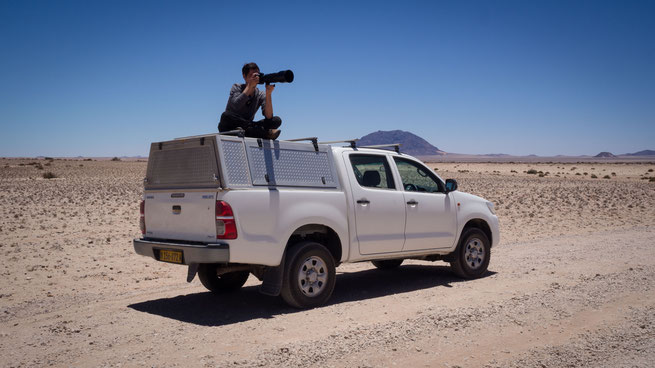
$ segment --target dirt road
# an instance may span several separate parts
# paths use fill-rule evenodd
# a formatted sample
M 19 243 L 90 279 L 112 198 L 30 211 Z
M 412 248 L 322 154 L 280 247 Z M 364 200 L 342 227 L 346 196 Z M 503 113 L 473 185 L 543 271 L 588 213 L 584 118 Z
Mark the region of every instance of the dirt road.
M 655 367 L 655 219 L 652 215 L 653 186 L 642 181 L 621 183 L 636 195 L 651 201 L 638 211 L 641 221 L 629 221 L 631 207 L 614 206 L 617 222 L 612 226 L 591 226 L 579 231 L 550 227 L 579 204 L 534 208 L 544 231 L 530 227 L 528 238 L 509 221 L 528 221 L 519 215 L 501 214 L 506 237 L 492 253 L 489 275 L 479 280 L 463 281 L 454 277 L 445 263 L 409 261 L 396 270 L 380 271 L 365 263 L 339 266 L 336 290 L 328 306 L 302 312 L 288 307 L 279 299 L 258 294 L 258 282 L 253 276 L 239 293 L 219 297 L 206 292 L 197 279 L 191 284 L 185 283 L 186 268 L 161 263 L 133 254 L 130 243 L 137 230 L 134 209 L 140 190 L 137 179 L 144 167 L 142 163 L 88 163 L 103 170 L 119 167 L 109 184 L 72 163 L 65 178 L 58 181 L 30 180 L 20 167 L 14 172 L 5 167 L 2 180 L 4 220 L 0 229 L 3 268 L 0 295 L 0 366 L 113 366 L 175 366 L 222 367 L 226 366 L 443 367 Z M 519 184 L 528 179 L 505 177 L 504 182 L 517 196 L 554 186 L 556 191 L 567 192 L 559 179 L 530 179 L 533 186 L 521 192 Z M 468 181 L 483 187 L 483 178 Z M 605 183 L 590 182 L 601 191 Z

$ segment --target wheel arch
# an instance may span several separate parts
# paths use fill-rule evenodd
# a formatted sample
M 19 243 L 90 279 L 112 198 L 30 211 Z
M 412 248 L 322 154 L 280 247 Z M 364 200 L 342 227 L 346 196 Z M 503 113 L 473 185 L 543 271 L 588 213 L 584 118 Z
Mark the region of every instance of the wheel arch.
M 490 248 L 493 244 L 493 234 L 489 225 L 484 219 L 478 218 L 474 218 L 467 221 L 462 230 L 460 234 L 460 238 L 468 229 L 473 228 L 477 228 L 484 232 L 487 237 L 490 243 Z
M 343 248 L 343 244 L 337 232 L 329 226 L 324 224 L 313 223 L 303 225 L 294 230 L 288 238 L 285 248 L 285 252 L 295 244 L 304 241 L 314 241 L 326 247 L 333 257 L 335 264 L 339 264 L 341 261 L 344 254 Z

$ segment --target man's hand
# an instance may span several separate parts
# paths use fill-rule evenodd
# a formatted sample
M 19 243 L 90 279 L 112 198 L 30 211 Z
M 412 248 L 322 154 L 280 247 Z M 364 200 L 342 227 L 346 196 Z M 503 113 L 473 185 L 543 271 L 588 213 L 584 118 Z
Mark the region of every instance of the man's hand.
M 243 92 L 245 94 L 249 96 L 253 95 L 257 85 L 259 81 L 259 73 L 250 73 L 250 75 L 245 78 L 246 82 L 246 87 Z
M 267 84 L 266 87 L 266 94 L 269 95 L 272 93 L 275 87 L 275 85 L 273 84 Z

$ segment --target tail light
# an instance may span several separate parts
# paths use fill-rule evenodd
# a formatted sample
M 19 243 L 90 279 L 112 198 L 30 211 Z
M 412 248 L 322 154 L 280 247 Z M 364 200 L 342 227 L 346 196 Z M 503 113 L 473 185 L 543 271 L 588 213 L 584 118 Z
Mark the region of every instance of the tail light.
M 236 239 L 238 234 L 237 233 L 236 225 L 234 215 L 231 207 L 226 201 L 216 200 L 216 208 L 215 212 L 216 216 L 216 239 Z
M 145 202 L 143 199 L 140 203 L 140 228 L 142 235 L 145 235 L 146 234 L 145 215 Z

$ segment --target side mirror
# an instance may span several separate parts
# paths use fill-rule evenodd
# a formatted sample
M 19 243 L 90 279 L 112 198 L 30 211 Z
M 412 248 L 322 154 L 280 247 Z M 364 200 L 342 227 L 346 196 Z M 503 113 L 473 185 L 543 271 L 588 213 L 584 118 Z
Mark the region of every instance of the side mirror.
M 457 187 L 457 183 L 455 179 L 447 179 L 445 184 L 446 192 L 446 193 L 454 191 L 456 191 L 458 186 Z

